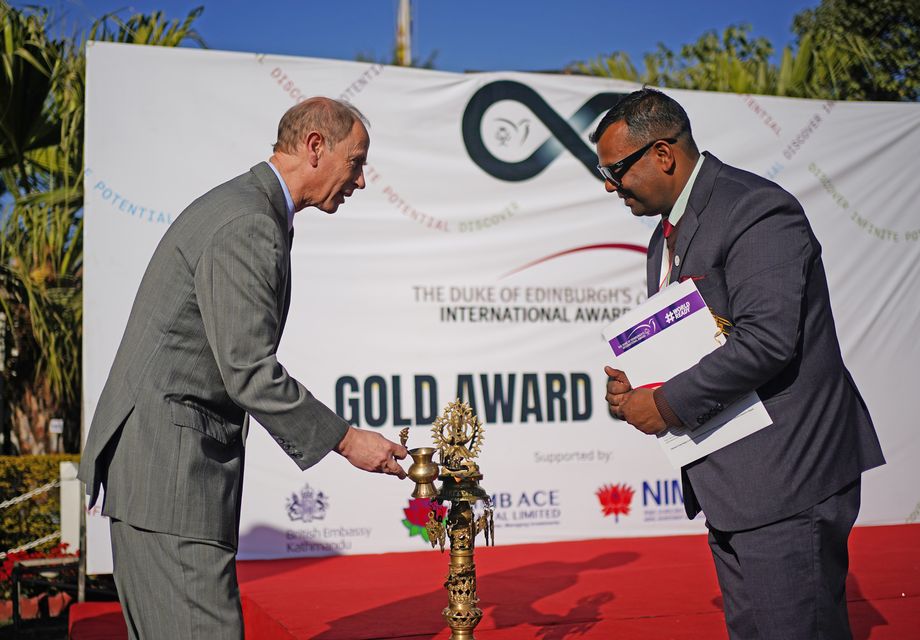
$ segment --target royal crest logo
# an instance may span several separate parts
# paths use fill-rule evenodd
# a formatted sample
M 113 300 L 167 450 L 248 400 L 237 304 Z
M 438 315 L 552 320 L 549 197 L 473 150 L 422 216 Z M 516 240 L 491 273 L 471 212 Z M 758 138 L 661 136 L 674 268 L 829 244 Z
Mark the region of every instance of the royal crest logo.
M 604 485 L 596 491 L 596 495 L 601 505 L 604 516 L 613 516 L 618 524 L 619 515 L 627 515 L 630 513 L 631 503 L 635 493 L 634 489 L 625 483 Z
M 308 523 L 316 520 L 320 520 L 324 519 L 329 505 L 329 498 L 321 491 L 314 491 L 309 484 L 305 484 L 299 494 L 293 492 L 287 502 L 287 512 L 288 516 L 291 521 L 300 521 Z

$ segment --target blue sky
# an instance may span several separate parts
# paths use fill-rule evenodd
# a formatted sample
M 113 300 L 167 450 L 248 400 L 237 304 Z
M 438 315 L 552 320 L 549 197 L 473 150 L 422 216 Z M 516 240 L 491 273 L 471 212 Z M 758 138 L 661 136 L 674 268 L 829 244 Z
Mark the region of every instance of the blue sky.
M 705 31 L 740 23 L 751 24 L 754 35 L 767 37 L 777 49 L 792 42 L 791 23 L 796 12 L 819 5 L 819 0 L 660 0 L 651 2 L 610 0 L 413 0 L 413 55 L 425 60 L 436 50 L 435 68 L 448 71 L 555 70 L 577 60 L 587 60 L 615 50 L 625 50 L 639 67 L 644 53 L 653 51 L 659 41 L 674 49 L 697 39 Z M 215 49 L 354 60 L 359 53 L 388 59 L 394 40 L 397 0 L 203 0 L 193 1 L 171 0 L 138 1 L 116 0 L 53 0 L 37 4 L 50 7 L 66 34 L 86 30 L 94 18 L 116 10 L 125 18 L 133 13 L 161 10 L 170 18 L 184 17 L 191 8 L 203 4 L 206 9 L 195 25 L 209 47 Z M 37 3 L 33 1 L 11 3 L 17 7 Z

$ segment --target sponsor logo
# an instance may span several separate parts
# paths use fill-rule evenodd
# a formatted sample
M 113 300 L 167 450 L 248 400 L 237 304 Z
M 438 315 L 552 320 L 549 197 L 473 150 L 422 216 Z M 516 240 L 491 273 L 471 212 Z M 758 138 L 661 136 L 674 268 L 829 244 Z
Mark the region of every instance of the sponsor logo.
M 675 478 L 648 480 L 642 482 L 642 496 L 643 516 L 644 522 L 655 522 L 681 520 L 685 520 L 686 518 L 680 480 Z
M 604 516 L 613 516 L 616 523 L 618 523 L 620 515 L 629 515 L 633 498 L 635 494 L 635 490 L 630 486 L 624 483 L 619 484 L 610 484 L 600 487 L 595 493 L 600 503 L 602 510 Z
M 323 556 L 340 554 L 351 550 L 355 539 L 369 539 L 373 529 L 369 527 L 340 527 L 314 526 L 309 528 L 297 530 L 293 529 L 286 531 L 285 535 L 286 549 L 287 553 L 308 556 Z
M 528 527 L 557 525 L 561 522 L 562 512 L 561 500 L 558 489 L 539 489 L 519 492 L 497 492 L 491 496 L 492 504 L 494 509 L 493 516 L 496 528 L 509 527 Z
M 403 526 L 407 529 L 410 537 L 421 536 L 426 542 L 430 542 L 429 536 L 426 526 L 433 510 L 434 518 L 442 522 L 446 519 L 447 511 L 447 507 L 437 503 L 428 498 L 416 498 L 410 500 L 407 508 L 402 509 L 405 517 L 402 521 Z
M 610 108 L 625 94 L 619 93 L 600 93 L 590 98 L 567 120 L 549 106 L 537 92 L 527 85 L 512 80 L 499 80 L 485 85 L 472 96 L 462 117 L 462 135 L 468 153 L 473 161 L 485 172 L 500 180 L 514 182 L 531 179 L 540 173 L 566 149 L 575 156 L 595 179 L 602 180 L 596 169 L 596 155 L 583 138 L 583 133 L 599 115 Z M 497 149 L 523 145 L 533 131 L 531 118 L 509 117 L 499 109 L 490 109 L 498 102 L 518 103 L 528 109 L 549 131 L 552 137 L 542 143 L 527 157 L 518 161 L 509 161 L 498 158 L 487 146 L 482 134 L 483 129 L 491 130 Z M 482 127 L 487 111 L 491 115 L 486 127 Z
M 286 500 L 287 515 L 291 521 L 301 521 L 307 523 L 324 519 L 329 506 L 329 498 L 321 491 L 315 491 L 306 483 L 299 493 L 292 493 L 290 498 Z
M 645 522 L 656 522 L 682 520 L 686 518 L 680 480 L 675 478 L 646 480 L 641 485 L 641 497 L 642 517 Z M 627 483 L 611 484 L 600 487 L 595 493 L 599 501 L 604 516 L 613 516 L 615 521 L 619 523 L 619 516 L 629 516 L 633 510 L 633 500 L 636 496 L 636 490 Z
M 313 488 L 309 484 L 305 484 L 300 491 L 292 494 L 286 501 L 286 509 L 289 519 L 296 523 L 313 523 L 312 527 L 290 528 L 284 534 L 287 553 L 302 556 L 322 556 L 342 554 L 352 549 L 353 541 L 371 538 L 372 527 L 356 527 L 316 524 L 326 518 L 330 503 L 329 498 L 324 492 Z

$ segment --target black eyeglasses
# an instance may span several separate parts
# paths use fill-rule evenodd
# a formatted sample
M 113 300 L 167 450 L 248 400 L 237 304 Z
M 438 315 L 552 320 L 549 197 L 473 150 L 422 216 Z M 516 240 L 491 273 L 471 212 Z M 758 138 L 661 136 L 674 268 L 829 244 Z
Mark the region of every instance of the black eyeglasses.
M 622 178 L 635 163 L 654 145 L 659 141 L 663 141 L 672 144 L 677 142 L 677 138 L 659 138 L 650 142 L 631 154 L 617 162 L 607 165 L 597 165 L 598 170 L 604 179 L 614 185 L 615 188 L 620 189 L 622 184 Z

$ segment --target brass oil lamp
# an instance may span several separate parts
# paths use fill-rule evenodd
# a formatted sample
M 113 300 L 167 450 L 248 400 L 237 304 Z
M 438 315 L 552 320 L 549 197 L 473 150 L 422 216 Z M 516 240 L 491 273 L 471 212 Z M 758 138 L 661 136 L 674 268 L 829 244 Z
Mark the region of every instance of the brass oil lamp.
M 444 551 L 446 539 L 450 539 L 450 557 L 449 570 L 445 586 L 448 592 L 448 606 L 441 612 L 452 632 L 451 640 L 474 640 L 473 630 L 482 618 L 483 612 L 478 606 L 476 575 L 474 560 L 475 538 L 482 531 L 486 545 L 494 544 L 494 530 L 493 509 L 489 496 L 478 483 L 483 477 L 474 459 L 479 455 L 483 439 L 483 427 L 468 404 L 458 399 L 448 405 L 431 427 L 435 447 L 424 447 L 408 450 L 413 462 L 406 473 L 416 485 L 411 497 L 431 499 L 431 505 L 426 528 L 430 543 Z M 445 502 L 450 502 L 450 508 L 445 521 L 437 518 L 438 507 Z M 477 518 L 474 513 L 474 505 L 480 501 L 484 503 L 484 512 Z M 400 432 L 400 441 L 405 447 L 409 431 L 407 427 Z M 434 453 L 439 453 L 440 464 L 433 462 Z M 435 480 L 441 480 L 440 488 L 436 487 Z

